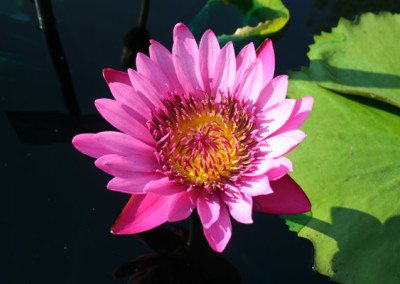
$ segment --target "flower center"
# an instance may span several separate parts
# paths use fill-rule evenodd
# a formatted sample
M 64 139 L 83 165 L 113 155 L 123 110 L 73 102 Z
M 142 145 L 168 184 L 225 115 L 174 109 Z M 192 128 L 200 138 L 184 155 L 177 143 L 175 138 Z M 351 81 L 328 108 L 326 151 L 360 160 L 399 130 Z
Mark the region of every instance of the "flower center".
M 174 94 L 170 99 L 164 100 L 164 109 L 158 108 L 154 111 L 152 120 L 148 122 L 148 126 L 154 138 L 157 142 L 157 151 L 156 155 L 161 167 L 160 171 L 178 184 L 183 184 L 190 187 L 202 186 L 213 189 L 222 188 L 227 180 L 236 181 L 249 167 L 254 158 L 255 151 L 252 146 L 256 143 L 255 137 L 252 131 L 254 124 L 253 109 L 252 113 L 237 100 L 229 96 L 218 95 L 218 103 L 214 97 L 206 94 L 204 100 L 191 96 L 183 98 Z

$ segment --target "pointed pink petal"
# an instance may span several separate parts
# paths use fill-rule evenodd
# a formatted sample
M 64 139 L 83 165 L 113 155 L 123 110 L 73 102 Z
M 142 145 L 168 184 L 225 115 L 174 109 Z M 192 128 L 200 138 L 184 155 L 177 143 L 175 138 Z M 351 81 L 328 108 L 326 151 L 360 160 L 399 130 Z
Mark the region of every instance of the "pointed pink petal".
M 274 158 L 282 156 L 288 153 L 300 143 L 306 136 L 301 130 L 292 130 L 266 139 L 265 142 L 259 144 L 259 148 L 266 156 Z
M 75 147 L 81 152 L 87 155 L 92 157 L 97 158 L 104 155 L 111 154 L 117 154 L 122 156 L 137 155 L 146 156 L 150 156 L 154 157 L 155 148 L 147 144 L 124 133 L 113 131 L 105 131 L 95 134 L 80 134 L 74 137 L 72 142 Z
M 220 208 L 220 200 L 219 195 L 213 192 L 208 194 L 207 190 L 202 190 L 197 200 L 197 203 L 198 213 L 200 217 L 203 227 L 208 228 L 219 218 Z
M 261 155 L 264 153 L 260 153 L 256 158 L 252 164 L 250 170 L 244 173 L 243 176 L 249 177 L 254 176 L 265 175 L 265 173 L 271 169 L 277 167 L 279 164 L 275 161 L 276 160 L 265 155 Z
M 269 180 L 272 181 L 279 179 L 288 173 L 293 171 L 293 169 L 292 162 L 288 159 L 285 157 L 280 157 L 274 160 L 280 165 L 277 167 L 273 168 L 269 170 L 266 174 L 267 175 Z
M 275 181 L 271 181 L 271 186 L 274 192 L 272 194 L 253 197 L 254 209 L 263 212 L 277 214 L 297 214 L 306 212 L 311 209 L 311 205 L 307 197 L 303 191 L 300 187 L 288 174 L 283 177 Z
M 234 50 L 232 42 L 228 42 L 221 50 L 218 56 L 215 67 L 212 85 L 212 88 L 216 93 L 221 92 L 225 94 L 233 91 L 233 85 L 235 80 L 236 70 L 236 62 Z
M 274 133 L 274 136 L 279 134 L 282 133 L 297 129 L 302 125 L 308 116 L 312 108 L 314 100 L 313 97 L 304 97 L 302 98 L 296 101 L 296 102 L 293 110 L 291 115 L 287 121 L 278 131 Z
M 77 150 L 84 154 L 92 157 L 97 158 L 110 153 L 109 151 L 105 149 L 102 145 L 97 142 L 95 136 L 97 134 L 88 133 L 84 133 L 86 134 L 81 134 L 77 135 L 73 138 L 72 143 Z
M 150 118 L 151 112 L 147 106 L 139 97 L 132 86 L 129 78 L 128 73 L 114 70 L 112 69 L 103 69 L 103 75 L 109 87 L 111 92 L 116 100 L 123 105 L 126 105 L 139 115 L 142 116 L 138 120 L 144 123 Z
M 156 89 L 160 90 L 163 92 L 158 94 L 158 97 L 161 97 L 162 94 L 165 94 L 172 90 L 173 86 L 168 77 L 161 69 L 159 65 L 151 60 L 151 59 L 142 53 L 139 52 L 136 57 L 136 64 L 137 72 L 142 75 L 154 85 Z M 134 87 L 135 89 L 135 84 Z
M 151 135 L 147 128 L 141 123 L 132 117 L 121 105 L 118 101 L 107 99 L 97 99 L 95 102 L 96 107 L 100 114 L 112 125 L 121 131 L 150 145 L 154 145 L 155 143 L 154 139 Z
M 242 79 L 239 83 L 237 89 L 237 96 L 239 99 L 248 100 L 252 102 L 256 102 L 261 90 L 262 86 L 262 78 L 263 78 L 261 61 L 255 60 L 251 66 L 245 71 Z
M 160 67 L 163 72 L 168 78 L 171 85 L 172 89 L 177 91 L 179 93 L 183 93 L 183 90 L 177 77 L 175 69 L 172 58 L 172 54 L 162 45 L 154 40 L 150 40 L 151 44 L 149 48 L 150 58 Z
M 245 73 L 250 67 L 254 62 L 256 59 L 256 55 L 254 45 L 252 42 L 250 43 L 244 47 L 242 49 L 239 53 L 236 59 L 236 63 L 237 71 L 233 90 L 236 90 L 239 85 L 244 79 Z
M 148 79 L 141 74 L 136 71 L 132 69 L 128 69 L 128 73 L 133 87 L 142 100 L 146 103 L 151 110 L 154 110 L 155 107 L 164 105 L 161 102 L 163 91 L 160 89 Z
M 252 197 L 253 196 L 264 195 L 272 193 L 272 191 L 268 178 L 264 175 L 265 176 L 260 176 L 242 179 L 242 180 L 239 187 L 240 191 L 241 192 L 247 195 Z
M 156 173 L 137 173 L 134 177 L 128 178 L 113 177 L 108 184 L 107 187 L 110 190 L 131 194 L 136 193 L 145 193 L 144 189 L 147 183 L 151 181 L 156 179 L 160 179 L 163 175 Z
M 279 103 L 285 100 L 286 95 L 288 86 L 288 75 L 282 75 L 274 78 L 262 89 L 260 94 L 257 100 L 255 105 L 257 108 L 258 112 L 262 112 L 267 110 Z
M 105 155 L 98 158 L 95 162 L 96 167 L 113 176 L 124 178 L 133 178 L 143 173 L 138 172 L 130 170 L 131 169 L 116 169 L 112 167 L 108 166 L 108 163 L 115 159 L 121 158 L 121 156 L 114 154 L 108 154 L 110 155 Z
M 243 47 L 241 51 L 239 53 L 236 60 L 237 60 L 237 64 L 236 64 L 238 72 L 239 72 L 240 69 L 246 70 L 253 62 L 256 58 L 256 54 L 255 50 L 254 45 L 251 41 L 250 43 Z
M 183 44 L 189 53 L 192 54 L 196 61 L 197 61 L 199 56 L 198 53 L 198 48 L 197 43 L 193 35 L 187 26 L 182 23 L 179 23 L 175 25 L 173 32 L 173 36 L 174 44 L 178 41 Z
M 211 91 L 210 87 L 214 73 L 215 65 L 220 51 L 220 47 L 217 39 L 215 35 L 211 30 L 207 30 L 203 35 L 200 41 L 199 48 L 199 64 L 205 90 L 209 95 Z
M 149 230 L 162 224 L 167 221 L 167 217 L 165 213 L 168 207 L 168 201 L 169 197 L 155 194 L 144 194 L 138 195 L 134 194 L 130 199 L 110 231 L 114 234 L 134 234 Z
M 104 165 L 115 170 L 122 170 L 136 172 L 156 172 L 157 169 L 160 168 L 159 164 L 154 156 L 147 156 L 134 155 L 126 157 L 120 156 L 110 160 L 104 162 Z
M 169 205 L 167 214 L 169 222 L 175 222 L 183 220 L 189 217 L 197 204 L 197 199 L 199 192 L 198 190 L 193 190 L 189 191 L 185 191 L 172 195 L 169 201 Z
M 235 220 L 241 223 L 248 224 L 249 224 L 253 223 L 252 216 L 253 205 L 252 202 L 252 198 L 242 193 L 243 194 L 238 194 L 232 195 L 225 193 L 224 193 L 220 195 L 227 206 L 228 206 L 230 214 Z
M 201 76 L 200 72 L 199 61 L 199 52 L 196 41 L 189 29 L 184 25 L 180 23 L 175 26 L 174 31 L 173 56 L 173 61 L 178 79 L 180 82 L 185 92 L 189 92 L 200 96 L 204 90 Z
M 143 156 L 150 156 L 154 157 L 155 147 L 149 145 L 135 138 L 124 133 L 113 131 L 103 131 L 105 132 L 96 133 L 94 137 L 97 144 L 101 146 L 107 154 L 118 154 L 122 156 L 138 155 Z
M 203 227 L 204 234 L 212 249 L 218 252 L 222 252 L 224 250 L 230 239 L 232 234 L 232 227 L 231 222 L 228 211 L 225 205 L 221 205 L 220 208 L 219 217 L 217 221 L 212 224 L 209 228 Z
M 186 190 L 186 186 L 177 185 L 174 183 L 170 181 L 168 177 L 164 177 L 157 180 L 150 181 L 146 186 L 145 189 L 146 192 L 155 193 L 161 195 L 172 195 Z
M 259 113 L 256 120 L 259 130 L 258 134 L 261 139 L 265 139 L 283 126 L 288 120 L 291 115 L 295 105 L 296 100 L 290 99 L 285 99 L 285 100 L 274 106 L 269 109 Z
M 263 63 L 263 75 L 264 73 L 263 82 L 263 86 L 265 86 L 273 77 L 275 69 L 275 57 L 274 52 L 273 45 L 271 40 L 267 39 L 259 46 L 256 52 L 257 56 L 256 57 L 261 59 Z

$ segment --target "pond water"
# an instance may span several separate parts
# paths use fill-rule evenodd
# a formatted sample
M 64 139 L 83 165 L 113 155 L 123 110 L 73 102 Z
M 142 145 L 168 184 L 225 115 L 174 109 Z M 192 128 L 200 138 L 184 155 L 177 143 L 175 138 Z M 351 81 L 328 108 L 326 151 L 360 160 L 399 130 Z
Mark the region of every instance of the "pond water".
M 101 75 L 102 68 L 120 69 L 121 43 L 126 33 L 137 24 L 141 1 L 123 0 L 116 2 L 100 0 L 83 1 L 73 0 L 68 1 L 54 0 L 53 5 L 60 37 L 71 72 L 81 116 L 70 116 L 63 100 L 59 82 L 53 68 L 43 33 L 39 28 L 34 4 L 29 1 L 7 0 L 0 3 L 0 82 L 1 86 L 0 99 L 1 108 L 0 123 L 2 131 L 1 148 L 2 204 L 1 208 L 2 238 L 0 283 L 126 283 L 127 278 L 113 280 L 112 273 L 114 269 L 144 253 L 152 251 L 133 236 L 115 236 L 109 233 L 110 228 L 128 199 L 128 195 L 107 191 L 106 185 L 110 177 L 93 166 L 93 159 L 83 155 L 74 149 L 70 142 L 74 135 L 85 131 L 95 132 L 111 128 L 97 114 L 93 103 L 96 98 L 112 97 Z M 308 240 L 298 238 L 295 233 L 289 232 L 283 220 L 278 216 L 254 212 L 254 225 L 233 224 L 233 236 L 223 256 L 233 264 L 240 272 L 243 283 L 329 283 L 328 279 L 313 272 L 313 248 Z M 333 8 L 342 1 L 324 1 L 312 0 L 302 1 L 283 1 L 291 14 L 290 23 L 274 43 L 276 55 L 276 74 L 283 74 L 290 70 L 297 70 L 308 63 L 306 54 L 311 43 L 313 34 L 336 23 L 338 13 L 347 13 Z M 172 28 L 178 22 L 189 23 L 207 1 L 161 0 L 152 0 L 147 27 L 151 37 L 170 48 L 172 44 Z M 187 226 L 187 222 L 180 222 L 180 226 Z

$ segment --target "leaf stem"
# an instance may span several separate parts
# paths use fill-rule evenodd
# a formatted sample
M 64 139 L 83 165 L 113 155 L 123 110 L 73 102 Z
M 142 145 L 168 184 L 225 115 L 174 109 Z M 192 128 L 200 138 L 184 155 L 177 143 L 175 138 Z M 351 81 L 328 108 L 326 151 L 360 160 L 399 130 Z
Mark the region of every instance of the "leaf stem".
M 80 113 L 78 102 L 74 89 L 70 71 L 63 49 L 61 41 L 56 26 L 56 22 L 52 7 L 51 0 L 34 0 L 36 10 L 40 29 L 43 31 L 56 75 L 57 75 L 61 88 L 62 97 L 65 105 L 69 113 L 73 115 L 79 115 Z
M 186 244 L 188 248 L 192 247 L 194 243 L 196 243 L 199 237 L 199 233 L 200 223 L 199 217 L 196 210 L 194 210 L 191 215 L 189 219 L 190 224 L 189 225 L 189 234 L 187 244 Z
M 141 5 L 140 18 L 139 16 L 138 28 L 141 30 L 145 30 L 146 26 L 146 24 L 148 16 L 150 3 L 150 0 L 142 0 Z

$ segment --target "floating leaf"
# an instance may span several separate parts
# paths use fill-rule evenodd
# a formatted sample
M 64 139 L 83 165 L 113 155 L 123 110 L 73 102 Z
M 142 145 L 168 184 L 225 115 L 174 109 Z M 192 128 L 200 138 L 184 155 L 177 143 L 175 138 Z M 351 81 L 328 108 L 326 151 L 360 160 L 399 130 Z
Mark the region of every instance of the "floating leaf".
M 397 40 L 400 36 L 400 16 L 384 13 L 377 15 L 370 13 L 366 13 L 352 22 L 341 18 L 337 27 L 332 29 L 331 33 L 323 33 L 315 38 L 315 42 L 310 48 L 309 56 L 310 62 L 310 75 L 320 85 L 331 90 L 345 94 L 365 96 L 386 102 L 400 107 L 400 54 Z
M 252 38 L 262 40 L 281 30 L 285 26 L 289 19 L 289 12 L 280 0 L 254 0 L 250 1 L 246 0 L 224 0 L 225 3 L 234 4 L 240 9 L 249 17 L 256 17 L 260 22 L 255 26 L 247 25 L 236 30 L 234 34 L 228 35 L 224 34 L 218 37 L 220 42 L 225 42 Z
M 192 22 L 190 27 L 196 32 L 200 28 L 204 29 L 205 23 L 208 29 L 212 24 L 212 20 L 218 20 L 219 26 L 224 26 L 225 28 L 218 37 L 220 43 L 223 44 L 229 41 L 237 42 L 250 41 L 261 41 L 266 38 L 279 31 L 285 26 L 289 19 L 289 12 L 280 0 L 209 0 Z M 236 31 L 232 34 L 228 34 L 230 30 Z M 224 18 L 224 23 L 221 25 L 221 18 Z
M 289 96 L 295 98 L 310 95 L 315 98 L 314 108 L 303 128 L 309 137 L 289 156 L 295 167 L 293 176 L 306 192 L 312 204 L 312 218 L 288 219 L 304 226 L 290 227 L 299 232 L 299 236 L 310 239 L 315 247 L 315 268 L 321 273 L 329 276 L 335 281 L 342 283 L 400 283 L 400 150 L 400 117 L 396 114 L 397 108 L 367 98 L 343 96 L 318 86 L 307 74 L 307 69 L 290 75 Z
M 400 23 L 400 16 L 384 13 L 380 15 L 366 14 L 352 22 L 341 20 L 331 33 L 316 37 L 316 43 L 310 48 L 310 68 L 290 74 L 288 96 L 296 98 L 311 94 L 315 99 L 313 110 L 304 126 L 304 130 L 309 136 L 297 149 L 288 155 L 295 167 L 293 176 L 306 192 L 312 204 L 312 216 L 284 216 L 291 230 L 298 232 L 299 236 L 310 239 L 315 247 L 315 268 L 321 273 L 329 276 L 338 283 L 400 283 L 400 131 L 400 112 L 396 102 L 399 98 L 400 57 L 395 51 L 393 40 L 399 32 L 391 29 Z M 339 90 L 343 95 L 334 92 Z M 388 48 L 386 52 L 381 48 Z

